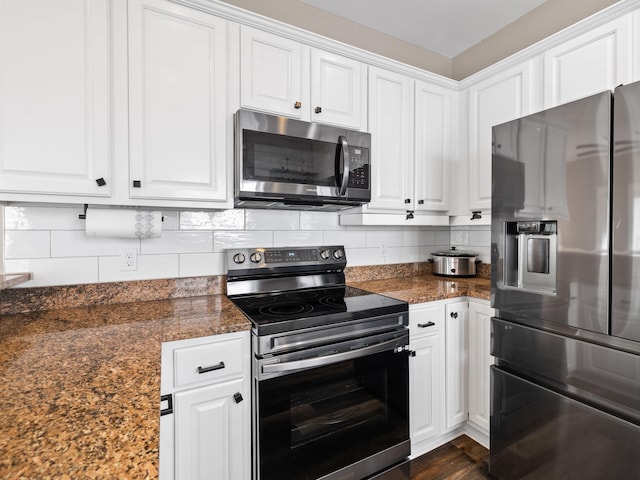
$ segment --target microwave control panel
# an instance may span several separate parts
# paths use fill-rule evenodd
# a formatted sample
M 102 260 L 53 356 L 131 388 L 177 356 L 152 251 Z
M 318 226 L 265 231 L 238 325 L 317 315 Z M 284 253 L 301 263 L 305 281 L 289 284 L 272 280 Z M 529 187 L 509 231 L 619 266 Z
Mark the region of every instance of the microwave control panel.
M 369 152 L 367 148 L 352 146 L 350 146 L 349 149 L 351 169 L 349 175 L 348 187 L 353 188 L 360 188 L 365 189 L 369 188 Z

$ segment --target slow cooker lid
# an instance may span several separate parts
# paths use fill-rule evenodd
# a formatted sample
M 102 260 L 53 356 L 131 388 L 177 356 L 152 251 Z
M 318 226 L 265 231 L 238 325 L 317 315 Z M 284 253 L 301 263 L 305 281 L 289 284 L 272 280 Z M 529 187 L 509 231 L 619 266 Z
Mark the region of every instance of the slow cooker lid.
M 477 257 L 478 255 L 477 253 L 471 252 L 460 251 L 455 248 L 457 247 L 452 247 L 446 251 L 434 252 L 430 254 L 434 256 L 447 257 L 461 257 L 468 258 Z

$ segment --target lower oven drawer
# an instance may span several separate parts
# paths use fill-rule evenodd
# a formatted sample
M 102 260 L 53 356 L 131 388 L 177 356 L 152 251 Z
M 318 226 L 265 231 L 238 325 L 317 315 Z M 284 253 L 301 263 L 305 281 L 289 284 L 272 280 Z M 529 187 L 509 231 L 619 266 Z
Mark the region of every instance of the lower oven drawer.
M 491 373 L 492 384 L 490 473 L 500 480 L 535 479 L 598 480 L 606 478 L 613 479 L 640 479 L 640 426 L 621 419 L 493 366 Z

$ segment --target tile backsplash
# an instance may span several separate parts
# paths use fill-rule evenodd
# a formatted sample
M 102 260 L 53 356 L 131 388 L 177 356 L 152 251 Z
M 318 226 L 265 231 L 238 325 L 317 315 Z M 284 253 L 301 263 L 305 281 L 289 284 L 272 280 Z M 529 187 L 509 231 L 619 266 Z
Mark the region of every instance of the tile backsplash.
M 218 275 L 226 273 L 224 250 L 236 247 L 271 247 L 337 244 L 345 246 L 349 266 L 407 263 L 427 260 L 433 251 L 445 249 L 451 245 L 478 252 L 483 262 L 489 262 L 490 230 L 488 226 L 461 227 L 371 227 L 340 226 L 338 213 L 270 210 L 183 211 L 165 211 L 161 238 L 141 239 L 95 238 L 86 236 L 84 221 L 78 218 L 84 207 L 9 206 L 4 208 L 4 267 L 6 272 L 33 271 L 34 279 L 20 286 L 27 287 Z M 137 270 L 122 271 L 120 257 L 123 249 L 137 249 Z

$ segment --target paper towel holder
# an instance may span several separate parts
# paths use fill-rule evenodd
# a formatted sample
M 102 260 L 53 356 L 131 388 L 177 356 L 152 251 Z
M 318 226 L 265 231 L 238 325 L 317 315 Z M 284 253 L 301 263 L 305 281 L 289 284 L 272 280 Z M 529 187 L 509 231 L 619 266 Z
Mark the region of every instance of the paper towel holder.
M 86 215 L 88 207 L 88 204 L 84 204 L 84 213 L 78 215 L 78 218 L 82 220 L 86 220 Z M 164 222 L 164 216 L 161 216 L 161 221 Z

